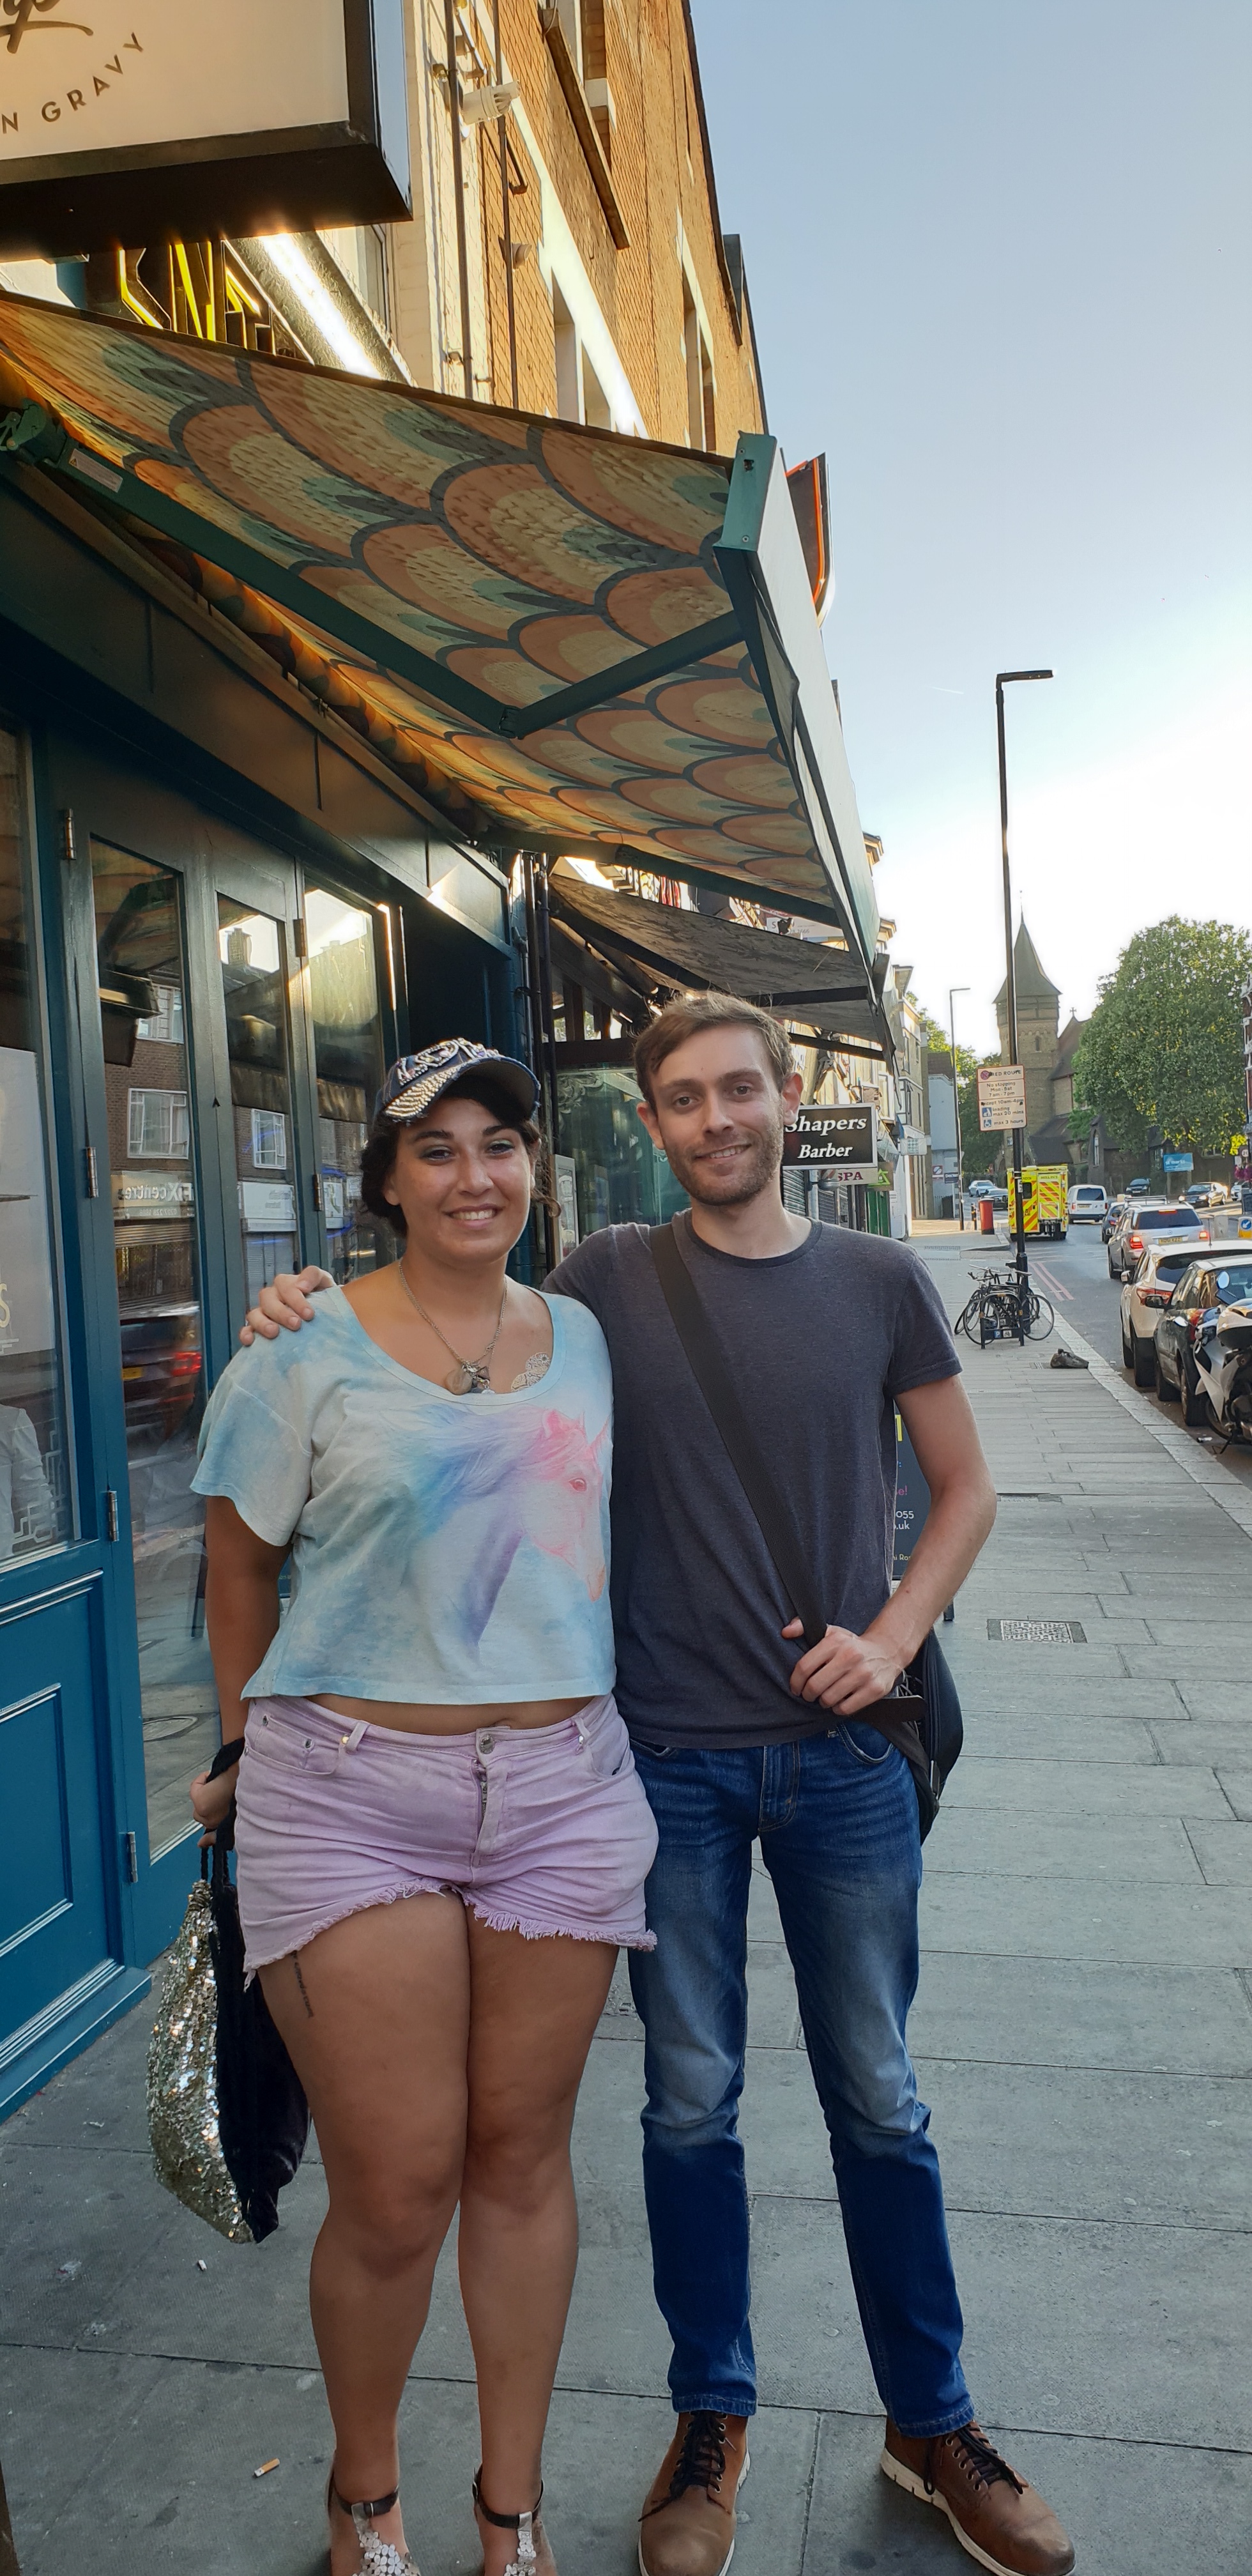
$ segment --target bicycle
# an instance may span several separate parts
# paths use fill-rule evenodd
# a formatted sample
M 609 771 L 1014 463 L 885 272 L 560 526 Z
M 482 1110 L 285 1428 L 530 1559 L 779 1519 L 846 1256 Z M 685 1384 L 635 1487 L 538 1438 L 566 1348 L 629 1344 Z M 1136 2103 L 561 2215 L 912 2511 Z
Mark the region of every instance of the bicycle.
M 969 1274 L 977 1283 L 956 1324 L 984 1349 L 989 1340 L 1014 1338 L 1023 1346 L 1026 1339 L 1043 1340 L 1054 1330 L 1055 1318 L 1051 1303 L 1030 1287 L 1028 1279 L 1014 1272 L 1007 1275 L 995 1269 Z

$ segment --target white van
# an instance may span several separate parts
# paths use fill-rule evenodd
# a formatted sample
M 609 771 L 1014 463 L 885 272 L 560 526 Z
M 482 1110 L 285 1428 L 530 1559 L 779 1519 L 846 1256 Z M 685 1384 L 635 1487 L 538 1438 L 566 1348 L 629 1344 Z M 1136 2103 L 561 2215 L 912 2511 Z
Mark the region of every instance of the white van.
M 1086 1220 L 1102 1224 L 1108 1208 L 1107 1194 L 1102 1185 L 1080 1184 L 1069 1187 L 1067 1202 L 1069 1223 Z

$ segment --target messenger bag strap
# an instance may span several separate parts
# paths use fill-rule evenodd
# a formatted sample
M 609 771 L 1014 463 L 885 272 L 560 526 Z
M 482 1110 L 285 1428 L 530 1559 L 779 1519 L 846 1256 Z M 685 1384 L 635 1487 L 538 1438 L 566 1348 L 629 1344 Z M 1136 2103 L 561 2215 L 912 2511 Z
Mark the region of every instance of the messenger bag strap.
M 824 1637 L 828 1624 L 792 1512 L 749 1428 L 728 1364 L 681 1252 L 671 1223 L 649 1229 L 649 1247 L 670 1315 L 709 1412 L 762 1533 L 788 1602 L 803 1624 L 805 1646 L 815 1646 Z M 871 1724 L 914 1763 L 920 1753 L 919 1733 L 898 1702 L 882 1701 L 856 1713 L 858 1721 Z

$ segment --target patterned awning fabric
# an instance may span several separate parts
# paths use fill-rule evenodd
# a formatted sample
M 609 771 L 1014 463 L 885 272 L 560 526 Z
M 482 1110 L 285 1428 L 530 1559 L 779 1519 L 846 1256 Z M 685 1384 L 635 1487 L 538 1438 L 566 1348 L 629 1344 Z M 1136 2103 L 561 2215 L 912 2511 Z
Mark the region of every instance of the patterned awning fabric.
M 412 775 L 462 830 L 553 850 L 616 851 L 662 873 L 701 870 L 712 880 L 849 926 L 858 959 L 866 952 L 866 907 L 856 879 L 838 877 L 790 752 L 717 564 L 733 462 L 334 373 L 0 295 L 0 387 L 11 406 L 36 406 L 65 437 L 58 450 L 10 424 L 10 444 L 182 550 L 209 596 L 248 626 L 279 625 L 326 695 L 390 737 Z M 856 818 L 845 770 L 841 813 Z M 868 881 L 861 848 L 848 859 Z

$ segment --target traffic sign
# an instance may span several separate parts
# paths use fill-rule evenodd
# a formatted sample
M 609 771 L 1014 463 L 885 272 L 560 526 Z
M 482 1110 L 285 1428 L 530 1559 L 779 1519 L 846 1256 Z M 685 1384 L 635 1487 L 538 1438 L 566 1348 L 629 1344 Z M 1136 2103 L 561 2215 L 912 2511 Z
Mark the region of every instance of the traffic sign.
M 1007 1131 L 1026 1128 L 1025 1076 L 1022 1067 L 1001 1065 L 978 1069 L 977 1077 L 979 1132 Z

